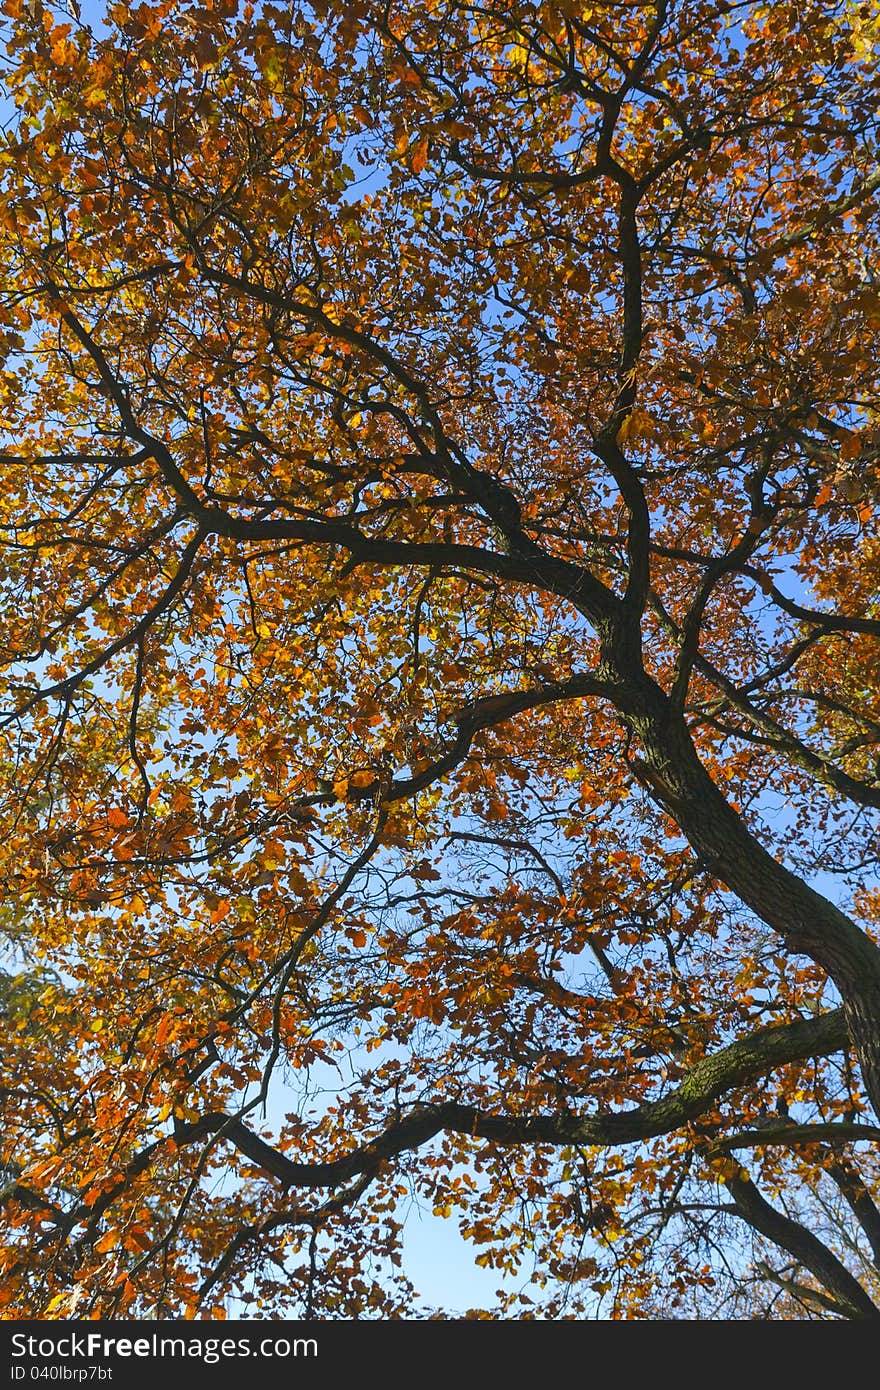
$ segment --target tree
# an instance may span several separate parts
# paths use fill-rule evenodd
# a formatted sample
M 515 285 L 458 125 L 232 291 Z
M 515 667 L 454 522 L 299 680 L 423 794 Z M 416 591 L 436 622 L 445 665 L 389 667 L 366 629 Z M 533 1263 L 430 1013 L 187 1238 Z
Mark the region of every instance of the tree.
M 6 1316 L 220 1315 L 401 1316 L 415 1307 L 400 1261 L 401 1220 L 413 1196 L 458 1222 L 482 1263 L 506 1275 L 493 1316 L 701 1316 L 877 1318 L 880 1305 L 880 892 L 872 886 L 880 789 L 878 458 L 878 98 L 876 9 L 867 3 L 623 3 L 322 0 L 289 5 L 117 0 L 91 25 L 37 0 L 4 0 L 6 113 L 0 205 L 2 247 L 3 877 L 11 887 L 4 995 L 4 1311 Z

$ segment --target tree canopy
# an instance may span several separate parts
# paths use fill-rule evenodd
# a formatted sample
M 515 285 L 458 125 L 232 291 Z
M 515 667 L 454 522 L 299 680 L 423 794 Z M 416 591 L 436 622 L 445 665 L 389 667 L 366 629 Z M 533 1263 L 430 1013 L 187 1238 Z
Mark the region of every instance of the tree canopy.
M 116 0 L 100 13 L 3 0 L 0 295 L 0 658 L 3 1180 L 0 1298 L 4 1317 L 409 1317 L 420 1307 L 400 1255 L 403 1220 L 415 1201 L 454 1222 L 501 1286 L 485 1317 L 880 1317 L 880 893 L 876 881 L 880 764 L 878 12 L 873 2 L 292 0 L 290 4 Z

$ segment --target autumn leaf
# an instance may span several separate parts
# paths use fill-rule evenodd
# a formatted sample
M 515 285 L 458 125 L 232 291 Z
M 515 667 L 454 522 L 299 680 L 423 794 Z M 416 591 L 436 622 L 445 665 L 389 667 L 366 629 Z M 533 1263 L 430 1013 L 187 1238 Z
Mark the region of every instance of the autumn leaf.
M 429 141 L 427 137 L 423 137 L 413 146 L 410 161 L 411 168 L 416 175 L 421 174 L 427 165 L 429 148 Z
M 311 1319 L 394 1322 L 425 1311 L 404 1231 L 416 1198 L 465 1237 L 445 1300 L 431 1283 L 431 1316 L 457 1316 L 472 1257 L 492 1275 L 470 1316 L 496 1320 L 877 1320 L 880 1191 L 880 897 L 875 874 L 880 755 L 878 477 L 880 178 L 875 166 L 878 26 L 871 6 L 854 3 L 518 6 L 327 0 L 300 6 L 96 2 L 87 16 L 6 0 L 0 153 L 0 560 L 0 871 L 2 875 L 0 1307 L 13 1319 Z

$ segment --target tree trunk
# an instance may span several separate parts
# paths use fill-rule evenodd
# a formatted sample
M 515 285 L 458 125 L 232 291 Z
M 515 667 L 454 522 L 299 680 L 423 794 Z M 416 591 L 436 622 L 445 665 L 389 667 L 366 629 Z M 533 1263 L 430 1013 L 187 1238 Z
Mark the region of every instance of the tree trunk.
M 831 1295 L 842 1316 L 854 1319 L 875 1321 L 880 1319 L 880 1311 L 854 1277 L 829 1249 L 811 1232 L 778 1211 L 766 1201 L 748 1177 L 732 1177 L 725 1182 L 737 1212 L 747 1223 L 808 1269 Z
M 880 1119 L 880 949 L 841 910 L 780 863 L 762 845 L 725 798 L 700 761 L 683 718 L 675 716 L 663 691 L 642 671 L 636 681 L 624 681 L 629 693 L 618 708 L 625 724 L 639 738 L 645 758 L 635 766 L 644 786 L 675 820 L 705 867 L 780 935 L 787 951 L 805 955 L 825 970 L 841 994 L 850 1037 L 873 1108 Z

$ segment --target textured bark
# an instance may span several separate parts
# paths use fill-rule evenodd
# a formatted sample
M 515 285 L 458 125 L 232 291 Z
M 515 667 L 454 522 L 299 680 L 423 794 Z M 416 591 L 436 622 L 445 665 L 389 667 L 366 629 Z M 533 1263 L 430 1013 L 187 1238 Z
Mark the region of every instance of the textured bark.
M 836 1160 L 829 1167 L 829 1172 L 866 1235 L 871 1249 L 875 1266 L 880 1272 L 880 1213 L 861 1177 L 845 1160 Z
M 880 950 L 845 914 L 769 854 L 725 800 L 692 752 L 680 748 L 674 771 L 681 788 L 675 787 L 673 814 L 703 863 L 767 924 L 778 932 L 789 952 L 806 955 L 825 970 L 838 989 L 843 1002 L 850 1039 L 859 1061 L 863 1080 L 876 1114 L 880 1117 Z
M 845 1045 L 847 1036 L 842 1010 L 835 1010 L 819 1017 L 761 1030 L 696 1063 L 680 1085 L 660 1100 L 618 1113 L 580 1117 L 555 1114 L 530 1116 L 491 1114 L 457 1102 L 418 1107 L 390 1126 L 372 1142 L 340 1158 L 311 1164 L 294 1162 L 260 1138 L 237 1117 L 217 1112 L 176 1129 L 174 1139 L 179 1147 L 214 1135 L 231 1143 L 257 1166 L 279 1178 L 287 1186 L 314 1188 L 331 1187 L 377 1170 L 383 1162 L 418 1147 L 446 1130 L 502 1144 L 531 1144 L 612 1146 L 637 1142 L 670 1132 L 703 1115 L 725 1093 L 790 1062 L 833 1053 Z
M 622 692 L 614 698 L 624 723 L 638 737 L 644 755 L 634 763 L 638 775 L 651 794 L 676 821 L 706 869 L 730 889 L 771 928 L 778 932 L 787 951 L 807 956 L 827 972 L 842 996 L 850 1040 L 860 1063 L 864 1083 L 876 1114 L 880 1117 L 880 949 L 841 910 L 772 857 L 725 798 L 700 761 L 683 719 L 673 714 L 669 699 L 641 668 L 630 644 L 613 644 L 613 659 L 608 662 Z
M 726 1184 L 739 1216 L 753 1228 L 789 1254 L 800 1264 L 810 1271 L 833 1298 L 844 1318 L 880 1320 L 880 1311 L 857 1281 L 831 1251 L 812 1233 L 782 1214 L 766 1201 L 752 1182 L 744 1177 L 731 1177 Z

